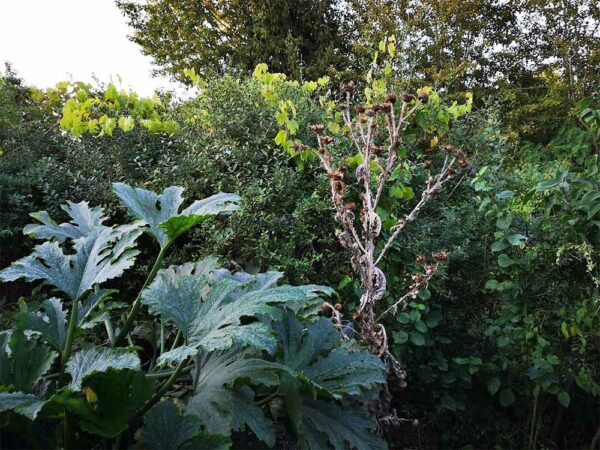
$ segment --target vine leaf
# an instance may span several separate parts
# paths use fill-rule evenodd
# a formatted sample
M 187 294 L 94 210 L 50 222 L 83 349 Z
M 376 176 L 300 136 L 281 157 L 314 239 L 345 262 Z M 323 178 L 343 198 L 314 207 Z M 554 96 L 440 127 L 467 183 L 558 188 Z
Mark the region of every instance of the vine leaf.
M 28 312 L 23 312 L 16 315 L 16 325 L 21 329 L 38 333 L 58 352 L 62 352 L 66 341 L 67 333 L 67 313 L 63 309 L 62 301 L 55 297 L 43 301 L 42 306 L 44 311 Z
M 195 393 L 188 403 L 186 412 L 200 417 L 208 432 L 229 435 L 232 428 L 241 430 L 245 425 L 249 426 L 259 439 L 272 446 L 275 438 L 272 425 L 265 416 L 261 408 L 255 406 L 247 391 L 244 395 L 233 390 L 234 383 L 241 378 L 247 379 L 251 382 L 268 386 L 277 385 L 279 381 L 276 371 L 280 366 L 258 358 L 250 351 L 235 347 L 227 351 L 201 352 L 196 357 L 196 371 L 194 375 Z
M 127 208 L 131 214 L 147 223 L 149 227 L 149 233 L 156 238 L 162 248 L 181 234 L 210 216 L 223 212 L 238 210 L 241 197 L 235 194 L 219 193 L 205 199 L 196 201 L 182 212 L 178 212 L 184 200 L 181 193 L 185 190 L 181 187 L 173 186 L 167 188 L 160 194 L 139 188 L 135 188 L 123 183 L 113 183 L 113 190 Z
M 202 448 L 212 449 L 219 448 L 219 442 L 229 443 L 225 436 L 213 435 L 205 433 L 200 430 L 201 422 L 200 418 L 194 415 L 190 415 L 182 414 L 178 407 L 172 402 L 168 401 L 162 401 L 153 407 L 144 417 L 144 422 L 141 432 L 141 438 L 148 446 L 149 450 L 178 449 L 187 441 L 193 440 L 193 442 L 189 442 L 191 448 L 197 449 Z
M 54 239 L 61 243 L 68 239 L 75 239 L 86 236 L 95 228 L 102 225 L 106 218 L 103 214 L 103 209 L 99 207 L 90 208 L 88 202 L 83 201 L 79 203 L 74 203 L 70 202 L 66 205 L 61 205 L 61 207 L 69 216 L 72 219 L 70 223 L 63 223 L 59 225 L 52 219 L 46 211 L 42 211 L 29 214 L 42 224 L 31 224 L 25 226 L 23 233 L 38 239 L 45 239 L 49 240 Z
M 126 349 L 120 348 L 109 348 L 89 346 L 84 348 L 69 359 L 66 366 L 66 372 L 70 374 L 72 378 L 69 388 L 75 391 L 80 389 L 83 379 L 87 376 L 95 372 L 105 372 L 110 369 L 125 369 L 140 370 L 141 364 L 137 354 Z
M 47 284 L 51 285 L 65 293 L 74 301 L 78 300 L 95 285 L 119 276 L 127 269 L 133 265 L 135 256 L 140 252 L 134 248 L 136 239 L 142 232 L 141 223 L 137 222 L 132 224 L 120 226 L 115 228 L 101 226 L 95 228 L 87 235 L 74 240 L 73 245 L 76 254 L 65 254 L 57 242 L 46 242 L 36 247 L 31 255 L 19 260 L 0 272 L 0 281 L 13 281 L 23 277 L 28 281 L 43 280 Z

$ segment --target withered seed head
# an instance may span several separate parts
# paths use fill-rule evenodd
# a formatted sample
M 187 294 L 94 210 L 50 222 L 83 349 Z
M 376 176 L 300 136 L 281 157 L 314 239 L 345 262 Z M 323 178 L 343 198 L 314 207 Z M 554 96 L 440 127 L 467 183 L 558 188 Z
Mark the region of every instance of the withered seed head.
M 451 176 L 456 174 L 456 170 L 452 167 L 449 167 L 447 171 L 448 175 Z
M 417 98 L 423 103 L 427 103 L 429 99 L 429 94 L 426 92 L 422 90 L 419 90 L 417 93 Z
M 415 98 L 414 95 L 407 93 L 403 93 L 401 98 L 404 103 L 408 103 L 414 99 Z
M 418 255 L 416 258 L 416 262 L 421 265 L 426 263 L 427 259 L 424 255 Z
M 339 312 L 342 311 L 343 307 L 340 303 L 336 303 L 334 306 L 335 310 Z
M 394 103 L 396 102 L 397 98 L 396 94 L 392 92 L 385 94 L 385 101 L 393 104 Z
M 467 160 L 460 160 L 459 159 L 458 164 L 461 169 L 464 169 L 468 167 L 469 165 L 469 161 Z
M 329 310 L 329 304 L 327 302 L 323 302 L 321 306 L 321 310 L 324 312 L 330 311 Z
M 375 145 L 371 145 L 370 148 L 370 152 L 373 154 L 378 155 L 380 154 L 382 150 L 381 147 Z
M 356 112 L 360 113 L 361 114 L 365 112 L 366 110 L 367 109 L 363 106 L 357 106 L 356 108 Z
M 321 134 L 324 130 L 325 128 L 323 124 L 315 124 L 310 126 L 311 131 L 316 134 Z
M 342 88 L 342 92 L 344 92 L 353 93 L 355 89 L 355 86 L 353 81 L 348 81 L 350 82 L 345 83 Z
M 381 332 L 382 328 L 381 324 L 378 323 L 373 326 L 373 330 L 377 333 Z
M 375 116 L 375 110 L 371 108 L 370 108 L 366 110 L 365 113 L 367 116 L 371 117 Z
M 381 104 L 381 111 L 387 113 L 389 113 L 391 110 L 392 104 L 389 102 L 385 102 Z
M 447 144 L 443 146 L 443 151 L 448 154 L 452 153 L 453 149 L 453 146 L 449 144 Z
M 436 252 L 432 253 L 432 256 L 435 261 L 439 262 L 443 262 L 448 260 L 449 255 L 447 251 L 438 251 L 440 252 Z
M 333 138 L 330 136 L 323 136 L 321 139 L 322 142 L 326 145 L 328 145 L 332 143 L 333 142 Z
M 367 123 L 367 118 L 364 116 L 360 116 L 358 119 L 359 123 L 363 124 Z
M 432 160 L 425 160 L 423 164 L 423 168 L 426 169 L 430 169 L 432 165 Z

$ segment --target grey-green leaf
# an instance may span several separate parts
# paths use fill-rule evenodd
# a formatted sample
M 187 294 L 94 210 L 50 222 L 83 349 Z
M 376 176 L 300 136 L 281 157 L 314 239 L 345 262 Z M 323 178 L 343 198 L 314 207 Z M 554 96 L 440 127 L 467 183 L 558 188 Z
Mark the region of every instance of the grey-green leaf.
M 17 326 L 23 330 L 33 331 L 41 334 L 42 338 L 58 351 L 62 352 L 65 343 L 67 334 L 67 313 L 63 309 L 61 300 L 54 297 L 43 302 L 42 307 L 44 311 L 21 313 L 17 314 L 16 319 Z
M 66 372 L 70 374 L 72 379 L 69 388 L 73 390 L 80 390 L 83 378 L 95 372 L 105 372 L 110 368 L 140 370 L 140 360 L 136 353 L 127 350 L 122 348 L 108 348 L 92 346 L 84 347 L 80 352 L 73 355 L 67 363 L 66 368 Z
M 275 371 L 279 369 L 279 365 L 257 358 L 250 351 L 234 348 L 227 351 L 202 352 L 197 355 L 194 377 L 195 393 L 188 403 L 186 412 L 200 417 L 208 432 L 229 435 L 231 430 L 234 425 L 239 427 L 242 422 L 249 423 L 252 429 L 256 428 L 263 439 L 270 439 L 270 434 L 264 431 L 268 425 L 267 418 L 255 417 L 260 421 L 260 425 L 241 417 L 234 419 L 236 412 L 235 404 L 239 408 L 244 399 L 232 389 L 236 380 L 243 378 L 255 383 L 270 386 L 277 385 L 279 380 Z M 240 412 L 244 417 L 251 408 L 247 406 Z
M 179 209 L 183 201 L 183 188 L 174 186 L 167 188 L 160 194 L 139 188 L 135 188 L 123 183 L 113 183 L 113 189 L 115 193 L 134 216 L 145 221 L 149 226 L 150 232 L 157 240 L 162 247 L 185 231 L 203 220 L 205 216 L 214 215 L 222 212 L 235 210 L 239 208 L 238 204 L 241 199 L 238 195 L 221 193 L 212 196 L 205 199 L 196 201 L 180 213 Z M 169 220 L 180 216 L 179 219 Z
M 102 225 L 106 218 L 103 214 L 103 209 L 99 207 L 90 208 L 88 202 L 83 201 L 79 203 L 69 203 L 60 207 L 72 218 L 70 223 L 57 224 L 49 215 L 46 211 L 42 211 L 30 214 L 30 216 L 42 223 L 26 225 L 23 232 L 37 239 L 56 239 L 61 243 L 68 239 L 76 239 L 85 236 L 91 232 L 94 228 Z
M 11 410 L 25 416 L 31 420 L 34 420 L 39 412 L 42 408 L 45 402 L 32 394 L 27 394 L 20 392 L 0 392 L 0 412 Z
M 376 426 L 374 421 L 354 412 L 351 407 L 342 408 L 333 402 L 317 401 L 305 401 L 302 405 L 302 429 L 307 442 L 310 449 L 317 450 L 328 448 L 329 444 L 336 450 L 346 449 L 367 450 L 382 450 L 388 447 L 376 431 Z
M 141 431 L 141 437 L 151 450 L 161 450 L 178 449 L 181 444 L 197 435 L 200 431 L 200 427 L 201 423 L 200 418 L 194 415 L 185 415 L 180 412 L 178 407 L 173 403 L 169 401 L 162 401 L 153 407 L 144 417 L 144 422 Z
M 57 242 L 46 242 L 35 247 L 34 252 L 29 256 L 19 260 L 6 269 L 0 272 L 0 281 L 13 281 L 20 278 L 24 278 L 28 281 L 42 280 L 67 294 L 73 300 L 78 300 L 95 285 L 119 276 L 128 268 L 133 265 L 135 257 L 139 252 L 134 248 L 136 239 L 142 232 L 141 223 L 135 223 L 114 228 L 108 227 L 96 227 L 86 236 L 74 240 L 74 246 L 75 254 L 65 254 Z

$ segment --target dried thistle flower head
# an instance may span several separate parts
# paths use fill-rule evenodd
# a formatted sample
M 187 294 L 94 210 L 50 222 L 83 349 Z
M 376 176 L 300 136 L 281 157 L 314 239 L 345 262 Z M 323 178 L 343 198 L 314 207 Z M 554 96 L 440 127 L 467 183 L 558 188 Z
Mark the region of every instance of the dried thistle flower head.
M 356 108 L 356 112 L 361 114 L 365 112 L 366 110 L 367 109 L 363 106 L 357 106 Z
M 432 253 L 432 258 L 437 262 L 444 262 L 448 260 L 449 254 L 447 251 L 440 251 Z
M 355 90 L 355 85 L 353 81 L 351 80 L 343 85 L 342 90 L 342 92 L 352 94 Z
M 316 134 L 321 134 L 324 130 L 325 128 L 323 124 L 315 124 L 310 126 L 311 131 Z
M 321 141 L 322 141 L 324 145 L 328 145 L 332 143 L 333 142 L 333 138 L 330 136 L 326 136 L 328 135 L 321 137 Z
M 403 93 L 401 98 L 404 103 L 408 103 L 412 101 L 415 97 L 414 95 L 407 93 Z
M 453 146 L 449 144 L 447 144 L 443 146 L 443 151 L 448 154 L 452 153 L 453 151 Z
M 420 88 L 417 92 L 417 97 L 419 101 L 423 103 L 427 103 L 429 99 L 429 95 L 425 90 L 421 89 Z
M 468 167 L 469 165 L 469 161 L 467 160 L 460 160 L 459 159 L 458 164 L 461 169 L 464 169 Z
M 432 160 L 425 160 L 423 164 L 423 168 L 426 169 L 430 169 L 432 165 Z
M 381 111 L 385 113 L 389 113 L 391 110 L 392 104 L 389 102 L 385 102 L 381 104 Z
M 397 98 L 396 94 L 392 92 L 385 94 L 385 101 L 390 103 L 392 104 L 396 102 Z
M 424 255 L 418 255 L 416 258 L 416 262 L 421 265 L 426 263 L 427 259 Z
M 370 108 L 366 110 L 365 113 L 367 116 L 371 117 L 375 116 L 376 113 L 374 109 L 372 108 Z
M 448 175 L 451 176 L 455 175 L 456 173 L 456 171 L 453 167 L 449 167 L 447 171 Z

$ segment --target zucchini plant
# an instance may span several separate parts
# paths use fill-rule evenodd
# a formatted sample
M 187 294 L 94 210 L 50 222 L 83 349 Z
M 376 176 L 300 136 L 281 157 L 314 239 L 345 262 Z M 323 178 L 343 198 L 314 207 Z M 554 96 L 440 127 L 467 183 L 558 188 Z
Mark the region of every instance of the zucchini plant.
M 161 194 L 115 182 L 114 191 L 135 220 L 125 225 L 111 226 L 101 207 L 90 207 L 86 201 L 63 206 L 72 221 L 58 224 L 44 211 L 32 214 L 38 223 L 26 226 L 23 233 L 42 241 L 31 253 L 0 272 L 0 281 L 41 281 L 48 296 L 36 310 L 21 302 L 11 328 L 0 332 L 0 416 L 3 444 L 10 447 L 75 448 L 144 446 L 148 448 L 227 448 L 259 441 L 271 447 L 280 439 L 289 439 L 304 448 L 386 448 L 366 410 L 366 404 L 385 380 L 385 368 L 379 359 L 350 342 L 343 341 L 330 320 L 318 317 L 324 297 L 334 294 L 328 287 L 276 285 L 282 274 L 273 271 L 254 275 L 219 269 L 215 257 L 164 268 L 163 263 L 174 241 L 186 231 L 216 214 L 238 210 L 241 200 L 236 194 L 220 193 L 181 209 L 184 200 L 181 187 L 168 187 Z M 124 275 L 136 263 L 138 239 L 145 232 L 157 242 L 157 257 L 136 297 L 130 302 L 115 301 L 118 292 L 106 283 Z M 155 321 L 159 322 L 158 353 L 149 358 L 138 330 Z

